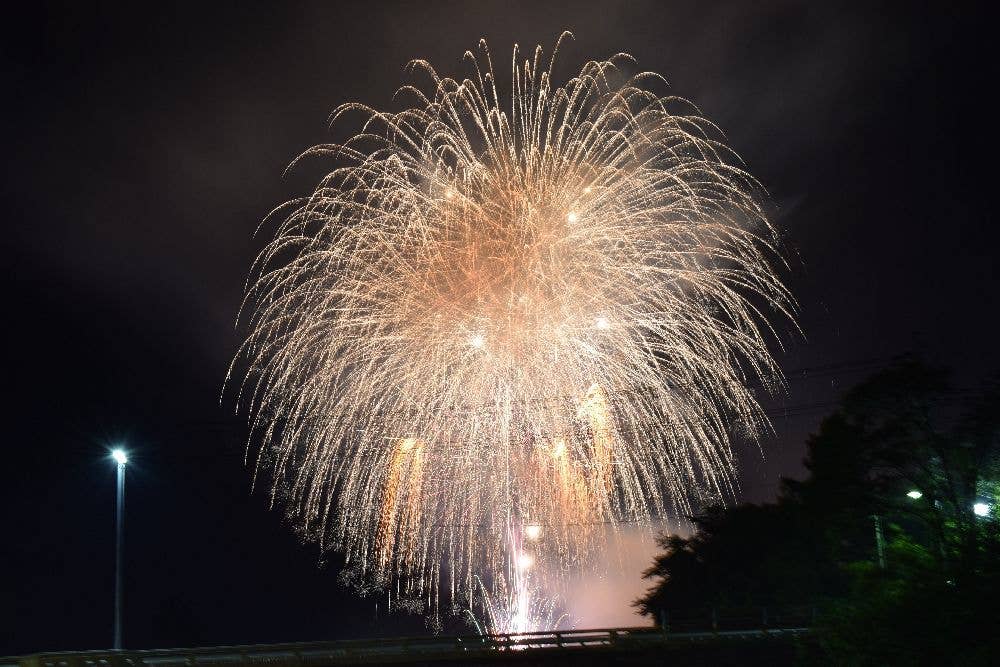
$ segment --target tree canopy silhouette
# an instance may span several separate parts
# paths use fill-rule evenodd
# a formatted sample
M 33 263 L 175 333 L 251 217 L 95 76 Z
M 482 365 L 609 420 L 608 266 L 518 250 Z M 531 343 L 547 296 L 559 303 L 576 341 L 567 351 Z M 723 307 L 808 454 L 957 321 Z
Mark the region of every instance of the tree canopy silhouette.
M 822 610 L 819 633 L 824 659 L 840 664 L 925 664 L 938 658 L 948 664 L 960 653 L 967 664 L 976 664 L 990 653 L 977 629 L 991 617 L 1000 581 L 1000 536 L 996 514 L 1000 493 L 1000 383 L 993 379 L 974 391 L 953 388 L 946 372 L 906 357 L 850 390 L 807 442 L 806 480 L 784 480 L 777 500 L 769 504 L 709 508 L 691 519 L 696 531 L 688 538 L 666 534 L 659 539 L 663 551 L 643 575 L 654 584 L 635 605 L 658 621 L 664 612 L 726 606 L 816 605 Z M 879 532 L 884 544 L 882 557 L 877 556 Z

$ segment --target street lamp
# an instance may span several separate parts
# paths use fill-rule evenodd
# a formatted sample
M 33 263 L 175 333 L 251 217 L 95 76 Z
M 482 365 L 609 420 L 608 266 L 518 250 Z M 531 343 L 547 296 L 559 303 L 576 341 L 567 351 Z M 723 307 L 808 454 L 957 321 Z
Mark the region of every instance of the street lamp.
M 874 523 L 874 528 L 877 556 L 880 569 L 886 569 L 884 538 L 883 533 L 882 520 L 881 516 L 874 513 L 871 517 Z M 909 499 L 916 500 L 922 498 L 923 494 L 918 490 L 914 489 L 905 494 Z
M 991 508 L 989 504 L 982 502 L 978 502 L 973 505 L 973 511 L 976 516 L 984 517 L 989 515 Z
M 111 456 L 117 465 L 116 508 L 116 563 L 113 649 L 118 650 L 122 648 L 122 599 L 123 533 L 123 526 L 124 482 L 125 466 L 128 460 L 127 453 L 123 449 L 117 448 L 111 452 Z

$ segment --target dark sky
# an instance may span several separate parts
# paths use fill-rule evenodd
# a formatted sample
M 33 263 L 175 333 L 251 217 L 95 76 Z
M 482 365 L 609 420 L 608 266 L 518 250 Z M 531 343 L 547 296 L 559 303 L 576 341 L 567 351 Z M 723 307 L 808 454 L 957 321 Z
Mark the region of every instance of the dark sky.
M 484 35 L 503 64 L 513 43 L 551 45 L 564 27 L 577 35 L 562 57 L 572 65 L 625 50 L 667 78 L 674 93 L 695 101 L 722 129 L 772 195 L 793 264 L 787 280 L 801 303 L 802 336 L 785 327 L 775 352 L 790 378 L 787 394 L 774 399 L 776 437 L 742 452 L 744 499 L 771 498 L 779 475 L 800 475 L 803 440 L 842 390 L 898 353 L 912 351 L 954 369 L 958 384 L 970 384 L 998 367 L 995 184 L 995 59 L 981 13 L 972 7 L 924 10 L 875 3 L 711 2 L 504 2 L 311 4 L 281 3 L 259 10 L 236 4 L 126 7 L 80 2 L 5 15 L 1 47 L 4 91 L 4 225 L 6 389 L 0 519 L 0 654 L 110 645 L 112 609 L 114 469 L 105 452 L 115 442 L 133 451 L 127 487 L 126 647 L 317 639 L 398 633 L 421 626 L 411 619 L 376 619 L 375 602 L 337 587 L 335 558 L 322 568 L 315 547 L 302 545 L 261 491 L 252 494 L 244 462 L 244 422 L 218 403 L 222 379 L 242 332 L 233 327 L 246 271 L 261 242 L 250 235 L 271 206 L 311 188 L 318 172 L 305 169 L 283 179 L 282 170 L 298 152 L 327 138 L 325 117 L 341 101 L 388 105 L 410 57 L 425 57 L 446 73 L 459 74 L 461 53 Z

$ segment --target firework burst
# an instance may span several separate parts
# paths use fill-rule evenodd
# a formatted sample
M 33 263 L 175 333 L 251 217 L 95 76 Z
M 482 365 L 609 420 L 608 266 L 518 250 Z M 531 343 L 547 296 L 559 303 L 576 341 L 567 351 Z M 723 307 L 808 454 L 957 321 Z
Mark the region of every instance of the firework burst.
M 423 60 L 410 65 L 428 84 L 401 88 L 404 110 L 390 113 L 351 103 L 338 108 L 331 121 L 361 113 L 361 130 L 342 143 L 317 146 L 303 155 L 328 158 L 332 168 L 309 197 L 282 205 L 271 214 L 278 232 L 256 260 L 246 299 L 251 332 L 237 359 L 249 367 L 241 391 L 259 450 L 256 466 L 274 479 L 273 493 L 308 535 L 344 553 L 365 579 L 437 607 L 442 591 L 452 601 L 471 594 L 482 581 L 498 581 L 510 558 L 505 537 L 513 525 L 544 528 L 544 556 L 555 574 L 588 556 L 607 523 L 642 521 L 687 508 L 693 491 L 723 496 L 732 490 L 734 470 L 728 432 L 735 422 L 754 435 L 767 425 L 751 386 L 778 373 L 765 343 L 771 328 L 760 304 L 790 320 L 793 303 L 773 266 L 782 264 L 761 201 L 761 189 L 707 121 L 685 101 L 653 92 L 663 81 L 654 74 L 625 75 L 633 62 L 626 55 L 586 63 L 577 75 L 558 87 L 540 48 L 524 63 L 514 48 L 510 96 L 500 96 L 485 42 L 467 55 L 471 76 L 462 80 L 441 77 Z

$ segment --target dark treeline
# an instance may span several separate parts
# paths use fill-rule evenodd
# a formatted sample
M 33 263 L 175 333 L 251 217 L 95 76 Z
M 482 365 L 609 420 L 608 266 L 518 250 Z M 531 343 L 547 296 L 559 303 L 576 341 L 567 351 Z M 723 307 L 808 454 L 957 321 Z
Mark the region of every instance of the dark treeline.
M 705 608 L 783 608 L 806 605 L 817 610 L 816 632 L 801 652 L 804 664 L 908 665 L 995 664 L 1000 660 L 1000 523 L 997 519 L 1000 488 L 1000 383 L 994 380 L 975 390 L 958 390 L 949 385 L 947 373 L 906 358 L 849 391 L 808 442 L 805 481 L 784 480 L 777 500 L 771 504 L 711 508 L 693 519 L 696 530 L 692 537 L 662 536 L 662 552 L 644 576 L 656 584 L 635 605 L 658 622 L 672 611 Z

